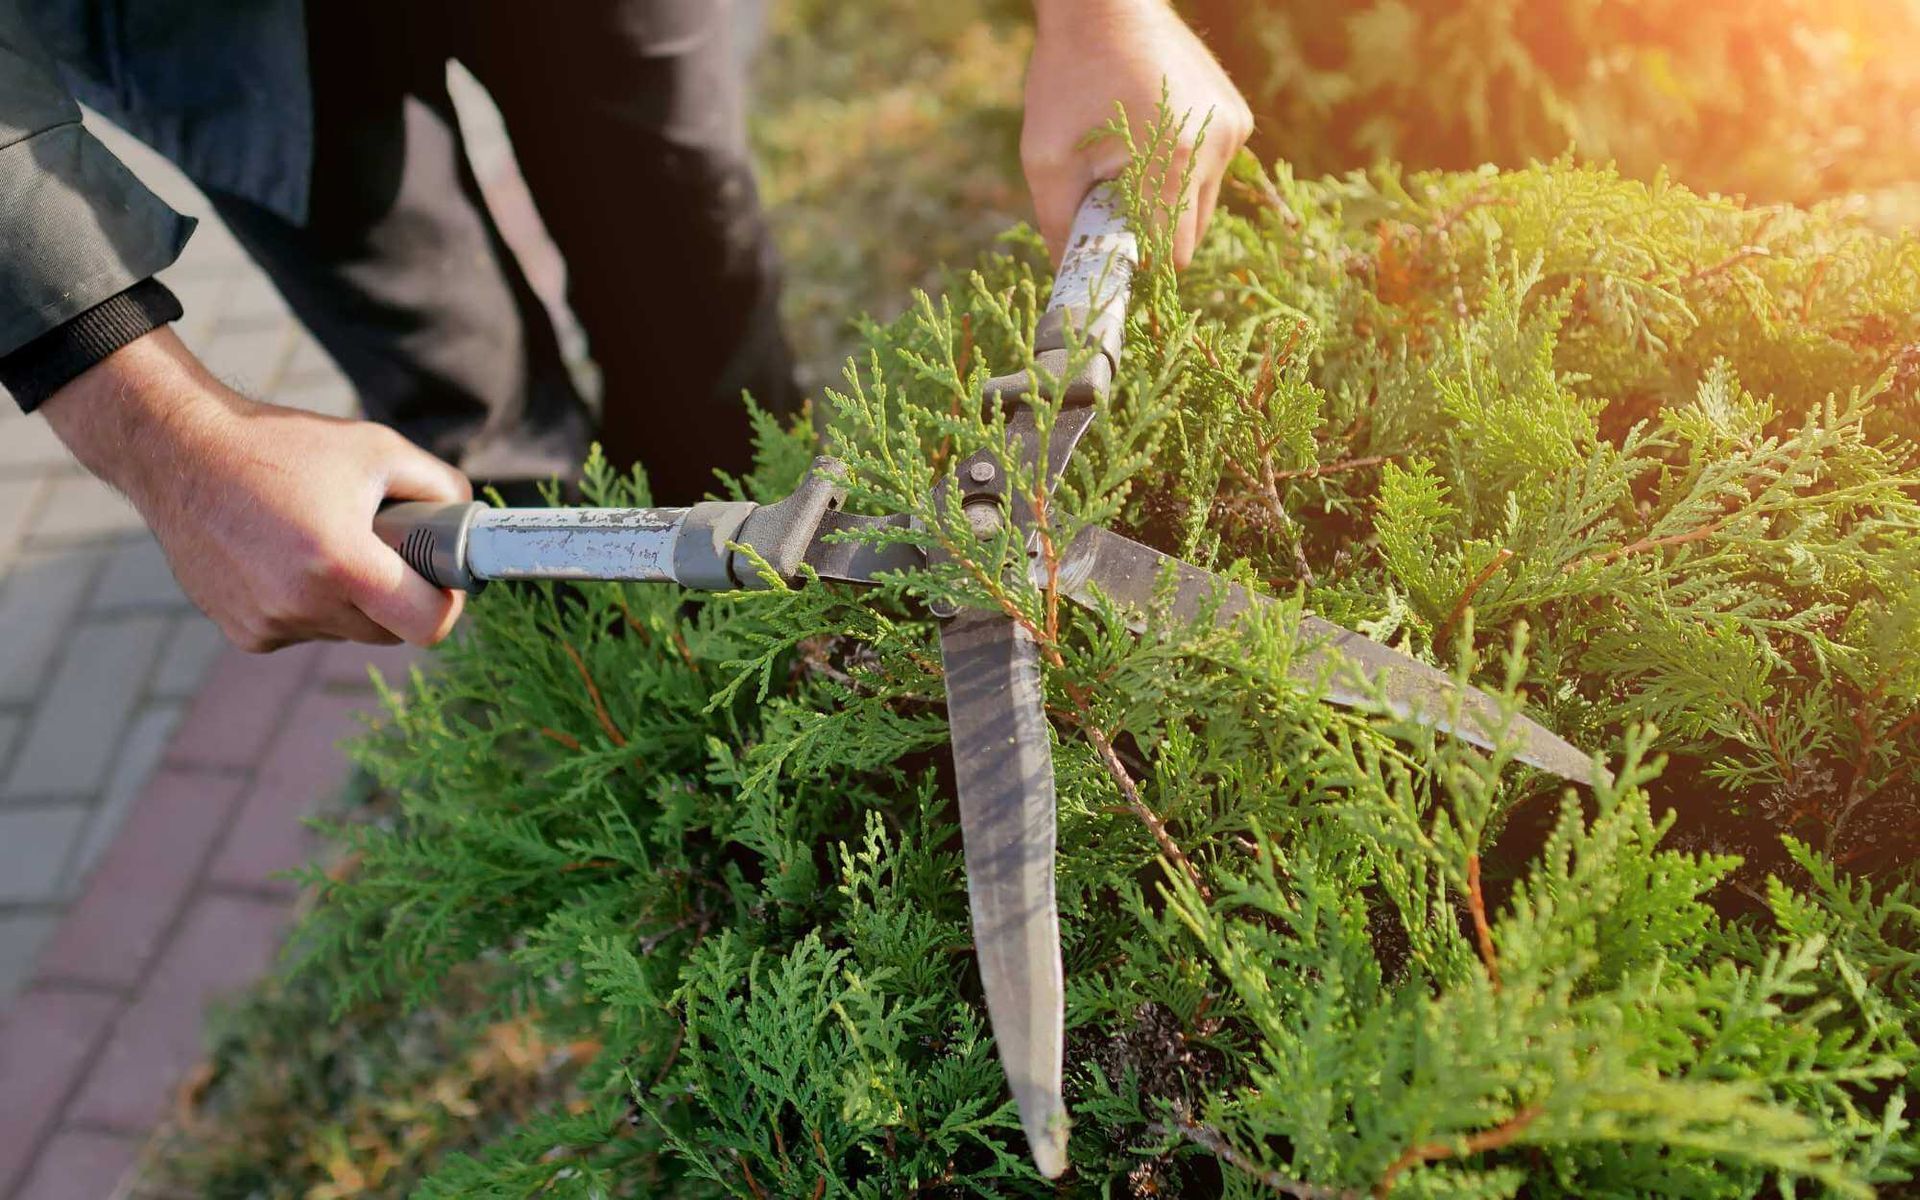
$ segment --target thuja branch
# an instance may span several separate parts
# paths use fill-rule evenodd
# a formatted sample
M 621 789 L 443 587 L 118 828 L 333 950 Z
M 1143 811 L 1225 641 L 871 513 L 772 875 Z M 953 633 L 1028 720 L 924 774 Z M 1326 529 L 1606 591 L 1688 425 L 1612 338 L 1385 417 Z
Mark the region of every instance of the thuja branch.
M 1128 808 L 1151 832 L 1165 857 L 1183 872 L 1202 899 L 1211 901 L 1213 897 L 1200 872 L 1172 837 L 1163 819 L 1145 803 L 1132 776 L 1119 756 L 1106 732 L 1093 720 L 1085 691 L 1069 683 L 1066 688 L 1078 711 L 1078 722 L 1108 773 L 1120 790 Z
M 1009 593 L 1004 582 L 971 555 L 960 542 L 932 525 L 950 557 L 991 594 L 1001 611 L 1031 637 L 1049 665 L 1064 675 L 1067 665 L 1061 652 L 1058 622 L 1060 549 L 1051 527 L 1050 510 L 1042 483 L 1029 497 L 1035 518 L 1046 583 L 1045 596 L 1046 625 L 1042 626 L 1029 617 Z M 1145 803 L 1130 773 L 1114 748 L 1110 736 L 1093 717 L 1089 691 L 1069 681 L 1064 685 L 1075 710 L 1073 716 L 1126 801 L 1128 809 L 1149 829 L 1164 856 L 1178 867 L 1203 897 L 1212 899 L 1200 872 L 1172 837 L 1164 821 Z
M 1379 1200 L 1389 1195 L 1398 1177 L 1408 1169 L 1429 1162 L 1460 1156 L 1472 1155 L 1502 1148 L 1517 1139 L 1545 1110 L 1540 1104 L 1518 1110 L 1510 1119 L 1495 1127 L 1472 1135 L 1458 1143 L 1438 1141 L 1410 1145 L 1390 1164 L 1373 1190 L 1373 1196 Z
M 1461 619 L 1477 594 L 1507 562 L 1514 558 L 1513 551 L 1502 547 L 1496 555 L 1469 583 L 1458 598 L 1445 619 L 1435 631 L 1434 638 L 1435 643 L 1442 641 L 1448 633 Z
M 1320 1186 L 1290 1178 L 1276 1171 L 1263 1167 L 1235 1148 L 1216 1129 L 1192 1122 L 1184 1113 L 1177 1113 L 1165 1126 L 1213 1154 L 1223 1162 L 1235 1168 L 1274 1192 L 1304 1200 L 1361 1200 L 1361 1194 L 1352 1190 Z
M 1705 524 L 1680 533 L 1654 538 L 1643 538 L 1632 543 L 1582 558 L 1568 565 L 1567 570 L 1571 571 L 1579 566 L 1589 564 L 1604 565 L 1645 552 L 1703 541 L 1717 533 L 1737 514 L 1730 513 Z
M 1502 984 L 1481 883 L 1480 860 L 1477 853 L 1467 855 L 1467 902 L 1475 933 L 1477 949 L 1494 988 L 1498 990 Z
M 562 647 L 575 666 L 584 683 L 598 720 L 616 747 L 624 748 L 628 741 L 613 721 L 596 684 L 579 652 L 572 646 L 563 642 Z
M 1392 460 L 1394 455 L 1376 454 L 1305 467 L 1276 471 L 1271 475 L 1275 481 L 1286 481 L 1317 478 L 1382 465 Z

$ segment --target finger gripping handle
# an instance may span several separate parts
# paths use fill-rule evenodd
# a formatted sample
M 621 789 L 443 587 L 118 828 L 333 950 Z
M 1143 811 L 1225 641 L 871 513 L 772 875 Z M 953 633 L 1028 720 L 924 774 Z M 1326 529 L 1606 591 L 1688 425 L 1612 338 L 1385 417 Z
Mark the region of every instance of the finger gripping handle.
M 386 544 L 395 550 L 411 568 L 437 587 L 478 593 L 484 586 L 484 581 L 476 577 L 468 567 L 467 544 L 474 520 L 490 506 L 480 502 L 464 503 L 404 502 L 385 506 L 374 518 L 374 532 Z

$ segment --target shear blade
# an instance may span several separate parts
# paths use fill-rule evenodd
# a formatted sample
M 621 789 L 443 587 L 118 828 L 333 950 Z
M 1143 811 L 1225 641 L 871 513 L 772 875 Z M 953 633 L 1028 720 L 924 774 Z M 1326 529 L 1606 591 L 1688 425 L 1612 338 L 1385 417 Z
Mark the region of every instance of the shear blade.
M 1369 707 L 1383 694 L 1392 712 L 1489 750 L 1498 742 L 1516 743 L 1515 755 L 1523 762 L 1579 784 L 1592 783 L 1595 765 L 1584 753 L 1537 722 L 1522 716 L 1509 720 L 1493 697 L 1475 688 L 1458 686 L 1447 673 L 1338 625 L 1308 615 L 1299 624 L 1309 649 L 1294 661 L 1292 674 L 1306 682 L 1328 682 L 1327 700 L 1348 707 Z M 1129 626 L 1139 633 L 1158 596 L 1158 581 L 1171 574 L 1170 616 L 1185 623 L 1200 618 L 1212 604 L 1215 622 L 1225 626 L 1247 611 L 1272 602 L 1210 573 L 1101 527 L 1084 529 L 1062 559 L 1060 589 L 1079 604 L 1092 605 L 1099 595 L 1132 611 Z M 1380 692 L 1366 685 L 1379 680 Z
M 1050 1179 L 1065 1171 L 1068 1125 L 1062 1093 L 1064 987 L 1054 883 L 1056 802 L 1053 770 L 1036 647 L 1024 630 L 1003 615 L 965 608 L 942 626 L 941 641 L 974 941 L 993 1033 L 1037 1170 Z

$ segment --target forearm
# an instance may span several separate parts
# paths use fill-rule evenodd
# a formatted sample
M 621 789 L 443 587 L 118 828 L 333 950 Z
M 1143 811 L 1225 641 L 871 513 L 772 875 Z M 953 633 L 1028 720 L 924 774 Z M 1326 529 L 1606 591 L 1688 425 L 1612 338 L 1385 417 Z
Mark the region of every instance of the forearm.
M 185 435 L 225 407 L 220 401 L 224 390 L 164 324 L 121 346 L 56 390 L 38 409 L 84 468 L 117 488 L 142 506 L 169 491 L 163 484 L 188 472 L 181 458 L 184 448 L 194 440 Z

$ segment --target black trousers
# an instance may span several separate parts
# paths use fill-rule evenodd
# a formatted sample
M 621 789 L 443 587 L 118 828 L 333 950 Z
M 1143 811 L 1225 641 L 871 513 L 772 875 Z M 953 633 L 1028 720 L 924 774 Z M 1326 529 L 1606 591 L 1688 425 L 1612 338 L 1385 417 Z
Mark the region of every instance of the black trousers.
M 309 0 L 308 16 L 316 137 L 310 221 L 302 228 L 234 195 L 211 194 L 216 209 L 357 388 L 366 412 L 480 479 L 509 480 L 571 474 L 596 435 L 616 464 L 643 463 L 658 502 L 690 503 L 711 488 L 713 467 L 741 470 L 750 458 L 742 391 L 781 413 L 798 405 L 790 352 L 777 323 L 778 267 L 759 207 L 745 142 L 740 56 L 733 49 L 729 0 L 573 0 L 546 6 L 518 0 Z M 489 216 L 466 157 L 445 80 L 449 58 L 466 65 L 498 103 L 535 202 L 568 267 L 567 300 L 584 327 L 603 385 L 598 429 L 565 367 L 551 322 Z

